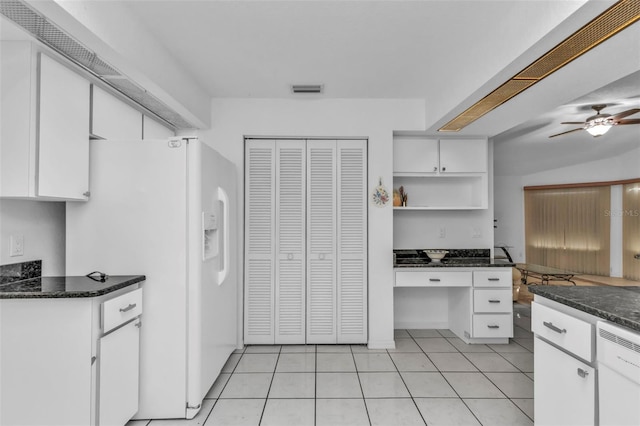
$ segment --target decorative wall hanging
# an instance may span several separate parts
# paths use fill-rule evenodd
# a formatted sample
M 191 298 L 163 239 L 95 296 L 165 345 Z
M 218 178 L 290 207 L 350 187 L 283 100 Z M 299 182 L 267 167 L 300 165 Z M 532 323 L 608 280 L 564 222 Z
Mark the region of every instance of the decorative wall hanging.
M 390 199 L 388 191 L 382 182 L 381 176 L 379 179 L 379 183 L 374 189 L 372 193 L 372 204 L 378 207 L 383 207 L 387 205 Z

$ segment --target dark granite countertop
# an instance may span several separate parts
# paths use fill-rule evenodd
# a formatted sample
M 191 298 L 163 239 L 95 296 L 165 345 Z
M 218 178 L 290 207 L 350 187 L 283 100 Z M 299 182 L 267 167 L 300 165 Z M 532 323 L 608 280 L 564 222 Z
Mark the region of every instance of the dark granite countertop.
M 394 268 L 440 268 L 463 267 L 512 267 L 516 264 L 502 259 L 486 258 L 464 258 L 448 259 L 444 258 L 439 262 L 433 262 L 428 260 L 417 262 L 406 262 L 408 263 L 397 262 L 394 264 Z
M 447 255 L 439 262 L 433 262 L 426 254 L 423 249 L 398 249 L 394 251 L 394 268 L 435 268 L 468 267 L 512 267 L 516 264 L 504 259 L 500 259 L 490 258 L 490 249 L 448 249 Z
M 41 277 L 28 279 L 2 284 L 0 284 L 0 299 L 33 298 L 76 298 L 100 296 L 143 281 L 147 278 L 143 275 L 134 275 L 132 276 L 110 276 L 103 282 L 83 276 Z
M 528 290 L 534 294 L 554 301 L 631 329 L 640 332 L 640 286 L 619 287 L 605 286 L 565 286 L 537 285 L 535 286 L 528 286 Z

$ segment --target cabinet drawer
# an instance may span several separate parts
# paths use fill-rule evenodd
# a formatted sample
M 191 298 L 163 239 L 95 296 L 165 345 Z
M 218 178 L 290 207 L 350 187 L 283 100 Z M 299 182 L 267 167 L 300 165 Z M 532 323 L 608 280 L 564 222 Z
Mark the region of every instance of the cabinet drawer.
M 531 323 L 532 331 L 537 335 L 555 344 L 589 362 L 593 361 L 594 333 L 594 325 L 567 314 L 537 303 L 533 301 L 532 306 L 532 319 Z
M 472 284 L 472 272 L 454 271 L 396 271 L 395 276 L 395 286 L 424 287 L 470 287 Z
M 482 289 L 480 290 L 474 290 L 474 312 L 479 313 L 512 313 L 512 291 L 505 289 Z
M 508 338 L 513 336 L 513 322 L 512 315 L 506 314 L 491 314 L 487 315 L 477 314 L 473 316 L 473 338 Z
M 142 313 L 142 289 L 138 289 L 111 299 L 104 302 L 101 309 L 102 315 L 102 328 L 105 333 L 134 318 Z
M 512 287 L 512 272 L 510 268 L 502 269 L 504 268 L 496 268 L 496 271 L 473 271 L 473 279 L 474 287 Z

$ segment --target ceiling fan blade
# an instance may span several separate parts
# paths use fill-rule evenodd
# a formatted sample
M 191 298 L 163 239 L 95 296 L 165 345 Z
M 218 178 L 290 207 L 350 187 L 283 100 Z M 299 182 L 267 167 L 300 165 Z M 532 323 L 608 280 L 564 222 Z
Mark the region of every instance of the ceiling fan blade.
M 571 130 L 557 134 L 549 136 L 549 138 L 551 138 L 563 135 L 577 131 L 582 130 L 584 129 L 582 128 L 577 128 L 572 130 Z
M 640 108 L 634 108 L 611 116 L 610 119 L 616 121 L 623 118 L 637 113 L 640 112 Z
M 585 122 L 562 122 L 559 124 L 572 124 L 576 125 L 585 124 Z
M 640 119 L 623 119 L 625 120 L 620 120 L 615 123 L 615 125 L 621 125 L 636 124 L 640 124 Z

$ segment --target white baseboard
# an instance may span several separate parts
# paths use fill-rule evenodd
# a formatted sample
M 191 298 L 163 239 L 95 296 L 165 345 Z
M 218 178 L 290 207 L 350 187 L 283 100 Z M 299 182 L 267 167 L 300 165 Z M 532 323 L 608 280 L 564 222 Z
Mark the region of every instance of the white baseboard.
M 378 341 L 369 341 L 367 345 L 368 349 L 395 349 L 395 341 L 391 340 L 389 341 L 382 340 Z
M 393 325 L 395 329 L 449 329 L 449 325 L 448 322 L 442 321 L 409 321 L 405 322 L 397 322 Z

